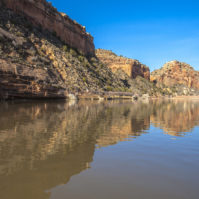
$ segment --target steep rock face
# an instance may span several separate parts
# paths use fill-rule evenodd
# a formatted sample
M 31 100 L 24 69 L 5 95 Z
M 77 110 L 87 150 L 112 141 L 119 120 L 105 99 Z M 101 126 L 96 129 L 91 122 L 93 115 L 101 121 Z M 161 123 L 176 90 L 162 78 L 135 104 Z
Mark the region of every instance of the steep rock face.
M 57 35 L 63 41 L 71 47 L 76 49 L 86 56 L 94 56 L 95 52 L 95 49 L 92 36 L 86 32 L 85 27 L 82 26 L 76 22 L 72 20 L 66 15 L 62 13 L 60 13 L 49 3 L 45 0 L 0 0 L 0 6 L 2 4 L 11 9 L 20 14 L 25 14 L 31 22 L 37 25 L 39 25 L 44 29 L 46 29 L 51 32 Z
M 116 72 L 118 70 L 123 70 L 128 76 L 132 78 L 137 78 L 135 77 L 140 76 L 144 78 L 149 80 L 150 78 L 150 71 L 148 67 L 146 65 L 142 64 L 138 61 L 133 59 L 129 59 L 124 57 L 118 56 L 111 51 L 107 50 L 99 49 L 96 50 L 96 55 L 100 61 L 108 66 L 114 72 Z
M 38 26 L 34 26 L 26 17 L 4 7 L 0 7 L 0 98 L 13 98 L 17 97 L 24 98 L 63 98 L 67 97 L 68 93 L 102 91 L 112 88 L 122 88 L 126 85 L 117 76 L 112 73 L 110 69 L 102 64 L 94 57 L 86 57 L 74 50 L 64 43 L 56 36 L 47 30 L 40 29 Z
M 27 98 L 65 98 L 66 96 L 65 88 L 60 84 L 59 79 L 55 74 L 51 74 L 47 71 L 43 69 L 39 68 L 29 67 L 29 66 L 25 64 L 21 65 L 18 63 L 12 63 L 10 59 L 10 61 L 6 61 L 2 59 L 0 59 L 0 98 L 7 99 L 11 97 L 12 98 L 22 98 L 20 97 Z
M 152 82 L 156 82 L 158 84 L 163 84 L 169 87 L 171 87 L 177 85 L 181 85 L 191 88 L 199 89 L 199 72 L 194 70 L 190 65 L 177 61 L 173 61 L 166 63 L 161 69 L 153 71 L 151 74 L 151 80 Z

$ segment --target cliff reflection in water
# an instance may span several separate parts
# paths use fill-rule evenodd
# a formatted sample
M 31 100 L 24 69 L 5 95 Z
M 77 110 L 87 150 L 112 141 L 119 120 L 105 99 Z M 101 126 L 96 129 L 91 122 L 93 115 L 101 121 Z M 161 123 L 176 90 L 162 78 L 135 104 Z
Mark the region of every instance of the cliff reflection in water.
M 159 127 L 171 135 L 182 136 L 184 132 L 190 131 L 194 126 L 198 125 L 199 117 L 199 103 L 190 101 L 153 101 L 148 104 L 136 103 L 138 104 L 126 103 L 104 103 L 100 104 L 81 102 L 72 106 L 63 102 L 51 102 L 45 103 L 41 102 L 35 103 L 28 102 L 24 103 L 0 103 L 0 190 L 2 198 L 33 198 L 41 199 L 50 197 L 46 191 L 58 185 L 67 183 L 73 175 L 77 174 L 84 170 L 89 168 L 93 158 L 96 147 L 104 147 L 110 145 L 115 144 L 128 138 L 135 138 L 142 135 L 150 126 L 150 122 Z
M 154 101 L 152 106 L 153 108 L 152 115 L 151 113 L 150 119 L 151 123 L 155 126 L 160 128 L 164 130 L 164 132 L 172 136 L 182 136 L 186 135 L 187 132 L 191 132 L 194 127 L 198 125 L 199 125 L 199 101 L 195 100 L 182 100 L 158 101 Z

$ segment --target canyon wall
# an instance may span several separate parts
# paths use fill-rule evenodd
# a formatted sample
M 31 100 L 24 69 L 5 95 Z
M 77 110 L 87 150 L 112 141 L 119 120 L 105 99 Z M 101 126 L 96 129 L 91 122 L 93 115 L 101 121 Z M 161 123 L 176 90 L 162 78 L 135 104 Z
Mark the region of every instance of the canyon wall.
M 60 13 L 49 3 L 45 0 L 0 0 L 0 7 L 3 3 L 7 8 L 14 10 L 17 13 L 26 15 L 33 24 L 38 25 L 47 30 L 53 33 L 68 45 L 73 48 L 76 49 L 83 54 L 87 56 L 94 56 L 95 52 L 95 49 L 93 41 L 93 37 L 87 33 L 85 27 L 82 26 L 68 17 L 66 14 Z
M 128 76 L 132 78 L 137 78 L 135 77 L 140 76 L 148 80 L 150 80 L 150 72 L 149 68 L 145 65 L 136 60 L 127 58 L 126 57 L 118 56 L 111 51 L 107 50 L 99 49 L 96 50 L 96 55 L 100 61 L 109 67 L 114 72 L 116 72 L 118 70 L 123 70 Z
M 196 71 L 188 64 L 181 62 L 174 60 L 176 61 L 171 61 L 165 64 L 161 69 L 153 71 L 151 74 L 151 80 L 152 82 L 156 82 L 158 84 L 163 84 L 170 87 L 177 85 L 182 85 L 191 88 L 199 89 L 199 78 L 198 80 L 199 75 L 199 71 Z
M 120 90 L 124 90 L 125 84 L 107 67 L 101 64 L 97 58 L 84 56 L 68 46 L 55 35 L 47 30 L 43 30 L 38 26 L 34 26 L 27 17 L 22 14 L 18 14 L 14 11 L 2 6 L 0 8 L 0 99 L 21 98 L 66 98 L 70 92 L 71 93 L 101 91 L 107 91 L 111 86 L 111 89 L 119 88 Z M 0 0 L 1 4 L 4 1 Z

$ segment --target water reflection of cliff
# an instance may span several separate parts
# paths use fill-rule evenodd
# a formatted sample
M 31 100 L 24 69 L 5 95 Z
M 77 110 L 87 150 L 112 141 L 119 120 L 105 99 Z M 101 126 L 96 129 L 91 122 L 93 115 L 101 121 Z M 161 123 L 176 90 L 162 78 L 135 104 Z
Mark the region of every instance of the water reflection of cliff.
M 0 103 L 0 185 L 1 197 L 6 199 L 15 198 L 36 198 L 38 199 L 49 198 L 49 193 L 44 192 L 58 185 L 67 183 L 73 175 L 77 174 L 90 167 L 96 147 L 103 147 L 114 144 L 127 139 L 129 137 L 133 139 L 147 132 L 145 130 L 149 129 L 151 121 L 156 126 L 162 128 L 166 132 L 172 135 L 179 136 L 184 135 L 180 132 L 190 131 L 199 122 L 199 103 L 188 101 L 173 102 L 175 101 L 153 101 L 148 104 L 136 103 L 137 104 L 127 103 L 104 103 L 100 104 L 90 103 L 80 103 L 72 106 L 63 102 L 33 103 L 29 102 L 23 103 Z
M 4 154 L 7 159 L 10 157 L 10 163 L 14 161 L 13 167 L 5 167 L 8 169 L 0 169 L 0 174 L 3 172 L 7 174 L 13 173 L 17 168 L 18 162 L 24 162 L 28 168 L 34 168 L 34 162 L 40 160 L 44 160 L 49 156 L 62 152 L 65 154 L 74 150 L 80 146 L 78 145 L 88 142 L 92 143 L 94 148 L 95 144 L 102 145 L 107 145 L 114 144 L 127 138 L 130 136 L 138 136 L 150 126 L 150 115 L 147 116 L 145 112 L 147 110 L 143 106 L 128 104 L 103 104 L 83 105 L 79 104 L 72 107 L 65 103 L 44 103 L 32 104 L 30 103 L 20 104 L 13 103 L 15 104 L 2 104 L 0 108 L 1 112 L 0 123 L 1 123 L 0 132 L 0 155 Z
M 163 101 L 155 101 L 151 102 L 151 106 L 153 110 L 151 114 L 150 120 L 153 125 L 160 128 L 164 130 L 164 132 L 172 136 L 182 136 L 191 131 L 195 126 L 199 125 L 199 101 L 195 100 L 167 100 Z
M 95 147 L 93 143 L 87 141 L 92 138 L 88 134 L 92 132 L 85 130 L 90 127 L 82 124 L 84 119 L 89 113 L 85 111 L 74 111 L 62 103 L 57 104 L 51 103 L 47 104 L 43 103 L 34 105 L 30 104 L 17 104 L 1 106 L 1 124 L 2 124 L 0 132 L 0 181 L 1 197 L 4 198 L 48 198 L 48 194 L 44 191 L 59 184 L 65 183 L 69 180 L 71 176 L 76 174 L 89 167 L 89 163 L 92 162 L 92 159 Z M 78 131 L 76 130 L 82 126 L 82 131 Z
M 115 104 L 81 104 L 70 106 L 65 103 L 31 103 L 4 103 L 0 105 L 0 184 L 1 196 L 4 198 L 48 198 L 49 194 L 44 192 L 51 188 L 60 184 L 67 183 L 72 176 L 88 168 L 92 161 L 96 145 L 103 146 L 114 144 L 131 136 L 137 136 L 141 134 L 143 130 L 149 128 L 149 116 L 143 119 L 143 114 L 136 106 L 134 107 L 130 104 L 124 104 L 119 106 Z
M 105 113 L 106 111 L 106 116 L 104 119 L 107 123 L 107 125 L 105 125 L 109 128 L 100 133 L 97 133 L 100 135 L 96 141 L 97 145 L 100 147 L 102 147 L 118 143 L 119 141 L 123 141 L 129 138 L 134 138 L 141 135 L 142 134 L 150 127 L 150 116 L 146 111 L 148 106 L 149 105 L 137 103 L 139 104 L 125 103 L 124 104 L 117 105 L 119 104 L 113 104 L 113 105 L 106 108 Z

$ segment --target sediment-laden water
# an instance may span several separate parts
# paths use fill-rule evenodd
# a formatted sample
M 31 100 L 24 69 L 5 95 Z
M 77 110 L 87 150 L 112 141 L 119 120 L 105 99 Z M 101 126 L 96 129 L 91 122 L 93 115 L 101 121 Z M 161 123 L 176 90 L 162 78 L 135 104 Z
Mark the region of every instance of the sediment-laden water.
M 62 101 L 46 102 L 0 102 L 0 199 L 133 199 L 198 199 L 199 193 L 199 100 L 180 100 L 162 101 L 158 100 L 147 103 L 117 102 L 106 102 L 102 103 L 92 102 L 67 103 Z

